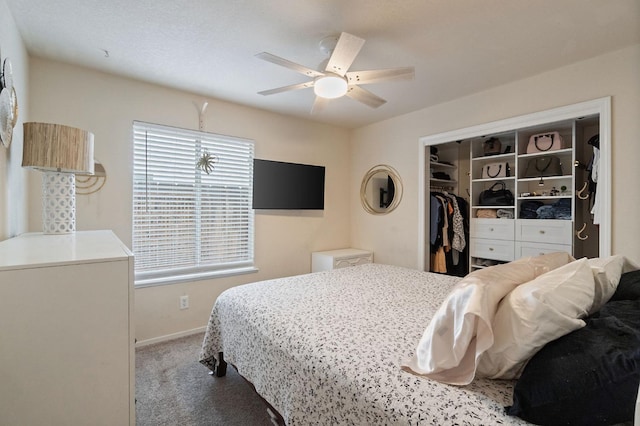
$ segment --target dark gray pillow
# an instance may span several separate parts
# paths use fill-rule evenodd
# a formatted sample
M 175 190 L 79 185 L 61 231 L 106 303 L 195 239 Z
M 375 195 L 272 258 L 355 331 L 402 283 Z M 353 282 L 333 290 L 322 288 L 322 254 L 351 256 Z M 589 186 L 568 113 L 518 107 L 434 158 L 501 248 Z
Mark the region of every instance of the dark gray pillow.
M 617 288 L 609 301 L 624 300 L 636 300 L 640 299 L 640 270 L 636 270 L 638 271 L 633 271 L 622 274 Z
M 529 361 L 515 386 L 513 405 L 507 408 L 508 413 L 533 423 L 547 425 L 609 425 L 633 420 L 635 405 L 640 379 L 640 300 L 610 301 L 599 311 L 586 319 L 586 326 L 547 344 Z

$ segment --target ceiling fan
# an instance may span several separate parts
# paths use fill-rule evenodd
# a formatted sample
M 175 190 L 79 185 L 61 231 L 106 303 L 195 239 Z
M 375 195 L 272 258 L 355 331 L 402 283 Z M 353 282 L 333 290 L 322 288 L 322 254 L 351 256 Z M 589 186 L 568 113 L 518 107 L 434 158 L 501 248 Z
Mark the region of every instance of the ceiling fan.
M 363 103 L 373 108 L 382 106 L 387 101 L 364 89 L 360 85 L 375 83 L 389 80 L 410 79 L 414 78 L 414 67 L 358 71 L 349 71 L 350 67 L 364 44 L 365 40 L 345 32 L 341 32 L 340 36 L 332 36 L 326 37 L 320 41 L 320 50 L 329 57 L 319 66 L 324 71 L 318 71 L 265 52 L 254 55 L 258 58 L 290 69 L 314 79 L 309 81 L 263 91 L 257 93 L 265 96 L 288 91 L 313 87 L 316 97 L 311 112 L 318 112 L 325 106 L 328 100 L 346 96 Z

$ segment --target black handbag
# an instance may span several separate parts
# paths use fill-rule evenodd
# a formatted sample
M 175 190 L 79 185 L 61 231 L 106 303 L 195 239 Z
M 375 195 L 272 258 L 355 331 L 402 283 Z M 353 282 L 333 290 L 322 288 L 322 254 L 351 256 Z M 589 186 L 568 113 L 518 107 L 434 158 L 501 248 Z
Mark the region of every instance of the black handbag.
M 500 138 L 492 137 L 483 143 L 483 150 L 484 156 L 497 155 L 501 153 L 501 145 L 502 147 L 501 141 L 498 139 Z
M 528 178 L 558 176 L 563 175 L 562 164 L 558 156 L 552 155 L 546 155 L 539 157 L 530 159 L 527 163 L 524 176 L 522 177 Z
M 478 205 L 485 206 L 514 206 L 514 197 L 512 192 L 508 189 L 506 187 L 504 182 L 497 182 L 492 186 L 488 189 L 481 192 L 479 196 L 479 200 Z

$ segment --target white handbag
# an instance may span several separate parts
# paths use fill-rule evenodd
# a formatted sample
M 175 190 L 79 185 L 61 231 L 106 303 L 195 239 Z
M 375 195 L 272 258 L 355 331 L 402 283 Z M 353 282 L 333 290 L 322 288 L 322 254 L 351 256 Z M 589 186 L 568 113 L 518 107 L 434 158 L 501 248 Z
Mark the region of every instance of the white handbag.
M 526 152 L 527 154 L 545 152 L 549 151 L 553 151 L 565 148 L 563 139 L 557 131 L 545 133 L 532 135 L 529 139 Z
M 509 177 L 511 171 L 508 162 L 503 161 L 501 162 L 497 162 L 485 164 L 482 169 L 482 178 L 484 179 Z

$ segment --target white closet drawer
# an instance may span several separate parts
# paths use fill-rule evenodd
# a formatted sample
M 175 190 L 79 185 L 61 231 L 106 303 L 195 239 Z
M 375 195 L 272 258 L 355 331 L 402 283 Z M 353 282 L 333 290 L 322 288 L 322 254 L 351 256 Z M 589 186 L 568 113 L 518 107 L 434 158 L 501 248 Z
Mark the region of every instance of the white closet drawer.
M 572 246 L 569 244 L 551 244 L 531 242 L 523 242 L 517 241 L 515 244 L 515 250 L 516 258 L 524 257 L 529 256 L 536 256 L 548 253 L 557 252 L 566 252 L 570 254 L 572 253 Z
M 572 221 L 568 220 L 540 219 L 518 219 L 515 226 L 516 232 L 516 240 L 523 241 L 537 242 L 551 244 L 560 244 L 571 245 L 573 238 L 573 225 Z
M 470 232 L 470 237 L 475 238 L 483 238 L 505 240 L 513 240 L 515 235 L 514 219 L 498 219 L 476 218 L 472 220 L 472 224 Z
M 498 260 L 505 261 L 513 261 L 515 252 L 513 240 L 509 241 L 505 240 L 488 239 L 470 238 L 470 252 L 471 256 L 475 257 Z

